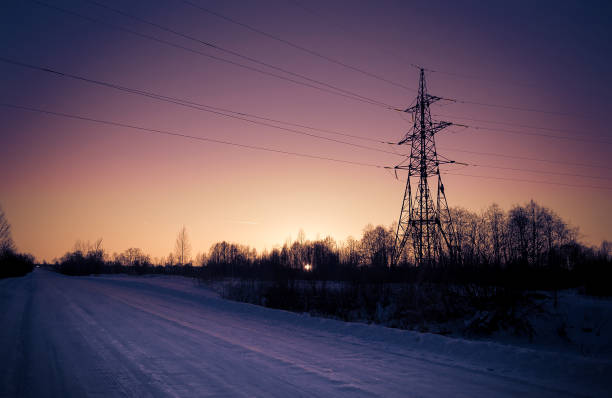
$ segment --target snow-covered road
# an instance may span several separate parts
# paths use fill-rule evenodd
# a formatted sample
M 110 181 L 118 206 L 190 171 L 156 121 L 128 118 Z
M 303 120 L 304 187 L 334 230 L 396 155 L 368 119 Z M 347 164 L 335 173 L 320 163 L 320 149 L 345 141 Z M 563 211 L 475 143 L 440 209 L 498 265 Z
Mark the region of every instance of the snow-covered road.
M 37 270 L 26 277 L 0 280 L 0 396 L 57 397 L 82 396 L 281 397 L 309 396 L 340 397 L 379 396 L 383 397 L 600 396 L 605 396 L 612 386 L 612 362 L 480 342 L 476 342 L 360 324 L 351 324 L 222 300 L 212 292 L 180 277 L 68 277 L 42 270 Z

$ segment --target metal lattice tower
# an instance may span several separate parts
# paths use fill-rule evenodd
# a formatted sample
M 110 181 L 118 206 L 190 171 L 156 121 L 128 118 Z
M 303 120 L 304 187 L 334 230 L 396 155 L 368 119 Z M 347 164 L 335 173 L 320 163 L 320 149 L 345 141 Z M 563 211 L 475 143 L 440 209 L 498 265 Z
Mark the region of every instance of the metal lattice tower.
M 392 261 L 392 265 L 398 265 L 410 237 L 412 241 L 415 261 L 416 265 L 432 264 L 440 259 L 444 252 L 443 243 L 447 250 L 447 254 L 452 258 L 456 255 L 456 242 L 454 229 L 445 194 L 444 186 L 441 179 L 439 164 L 456 163 L 443 157 L 437 153 L 435 143 L 435 134 L 453 123 L 443 121 L 437 122 L 432 121 L 429 105 L 443 98 L 428 94 L 426 85 L 424 69 L 421 68 L 418 96 L 415 104 L 404 111 L 412 114 L 414 123 L 412 128 L 397 145 L 411 145 L 410 156 L 394 168 L 398 170 L 408 170 L 406 186 L 395 239 Z M 437 180 L 437 188 L 435 197 L 429 186 L 429 180 Z M 415 191 L 413 196 L 411 179 L 415 180 Z

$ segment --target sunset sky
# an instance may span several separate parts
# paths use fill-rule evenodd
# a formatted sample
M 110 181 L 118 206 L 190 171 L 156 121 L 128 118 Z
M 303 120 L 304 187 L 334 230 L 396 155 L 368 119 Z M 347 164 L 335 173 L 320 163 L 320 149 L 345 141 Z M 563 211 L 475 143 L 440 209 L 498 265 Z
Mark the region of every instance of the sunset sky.
M 429 92 L 458 102 L 442 101 L 431 107 L 435 118 L 480 128 L 451 127 L 435 137 L 440 154 L 471 166 L 445 166 L 443 178 L 449 205 L 479 211 L 496 202 L 504 209 L 533 199 L 580 228 L 582 242 L 595 245 L 612 237 L 612 153 L 611 116 L 612 8 L 608 1 L 516 1 L 510 2 L 446 1 L 166 0 L 128 1 L 110 0 L 8 0 L 0 8 L 0 152 L 0 203 L 11 223 L 17 248 L 49 261 L 71 249 L 75 241 L 102 238 L 105 249 L 112 254 L 136 246 L 157 258 L 171 253 L 178 230 L 186 225 L 195 253 L 207 250 L 213 242 L 226 240 L 268 249 L 296 236 L 301 227 L 309 239 L 330 235 L 338 240 L 359 236 L 367 223 L 390 225 L 399 215 L 406 176 L 381 168 L 277 153 L 153 133 L 17 109 L 6 104 L 32 108 L 246 145 L 379 166 L 395 166 L 408 148 L 297 127 L 284 127 L 389 152 L 375 151 L 238 120 L 6 62 L 11 61 L 220 108 L 381 141 L 399 141 L 410 128 L 410 115 L 345 96 L 347 91 L 398 108 L 407 108 L 415 100 L 419 70 L 412 65 L 425 66 Z M 307 80 L 212 48 L 183 36 L 189 36 L 311 79 Z M 344 90 L 344 97 L 242 67 L 236 63 L 335 92 L 315 80 Z M 145 20 L 184 35 L 180 36 L 142 22 Z M 206 54 L 233 61 L 234 65 L 202 55 Z

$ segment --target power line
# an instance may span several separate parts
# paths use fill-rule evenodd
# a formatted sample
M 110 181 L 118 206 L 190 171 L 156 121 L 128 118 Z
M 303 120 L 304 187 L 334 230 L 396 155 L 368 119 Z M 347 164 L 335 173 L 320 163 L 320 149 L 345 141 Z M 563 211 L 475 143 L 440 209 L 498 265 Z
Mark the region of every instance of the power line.
M 401 84 L 378 75 L 364 70 L 323 54 L 319 52 L 302 46 L 280 37 L 261 30 L 250 25 L 238 21 L 234 19 L 204 7 L 189 0 L 179 0 L 200 10 L 215 16 L 229 22 L 247 29 L 268 38 L 278 41 L 296 49 L 327 61 L 344 67 L 370 77 L 413 92 L 417 90 L 408 86 Z
M 512 155 L 503 154 L 490 152 L 483 152 L 467 150 L 463 150 L 454 148 L 442 148 L 447 151 L 451 151 L 474 154 L 497 157 L 533 161 L 560 164 L 576 166 L 594 168 L 608 169 L 612 170 L 612 167 L 597 165 L 581 163 L 577 163 L 547 159 L 528 157 Z
M 456 102 L 466 104 L 488 107 L 500 108 L 517 111 L 543 113 L 564 116 L 568 116 L 586 118 L 590 116 L 556 111 L 545 110 L 534 108 L 528 108 L 517 106 L 501 104 L 496 104 L 479 101 L 475 101 L 458 99 L 447 99 Z M 516 81 L 510 81 L 506 80 L 500 81 L 477 76 L 464 74 L 425 67 L 423 65 L 412 62 L 406 62 L 409 66 L 417 68 L 422 68 L 426 71 L 465 79 L 486 81 L 490 83 L 520 86 L 527 87 L 533 87 L 532 84 L 521 83 Z M 308 7 L 304 6 L 301 2 L 293 0 L 287 0 L 291 3 L 311 14 L 323 19 L 328 19 L 320 13 Z M 377 46 L 377 50 L 390 54 L 397 58 L 407 59 L 405 57 L 392 52 L 385 51 L 381 48 Z M 346 33 L 346 29 L 336 26 L 338 29 L 342 30 Z M 350 34 L 355 34 L 355 32 L 347 32 Z M 413 89 L 411 91 L 417 91 Z
M 262 147 L 239 144 L 228 141 L 224 141 L 192 136 L 161 130 L 149 129 L 142 127 L 72 115 L 53 112 L 32 108 L 23 107 L 7 104 L 0 104 L 0 105 L 20 109 L 60 116 L 113 125 L 121 127 L 136 129 L 161 134 L 167 134 L 186 138 L 195 139 L 253 149 L 261 150 L 319 159 L 381 168 L 382 166 L 365 163 L 348 161 L 294 152 L 285 151 Z M 269 127 L 306 135 L 313 137 L 332 141 L 340 143 L 397 155 L 396 153 L 376 149 L 312 134 L 258 122 L 221 113 L 222 112 L 212 112 L 222 116 L 231 117 L 249 122 L 263 125 Z M 158 94 L 122 87 L 121 90 L 135 94 L 144 95 L 154 99 L 163 100 L 184 106 L 195 104 L 188 101 L 163 96 Z M 65 10 L 60 10 L 104 24 L 118 28 L 127 32 L 148 38 L 191 51 L 196 51 L 170 42 L 145 35 L 87 17 Z M 482 129 L 496 131 L 509 132 L 519 134 L 537 135 L 555 138 L 580 140 L 583 141 L 593 141 L 589 140 L 570 137 L 564 137 L 542 134 L 533 134 L 511 130 L 493 129 L 481 126 L 469 126 L 478 129 Z M 554 183 L 543 181 L 533 181 L 529 180 L 509 179 L 519 181 L 581 187 L 587 187 L 601 189 L 611 189 L 604 187 L 596 187 Z M 481 167 L 485 167 L 514 170 L 532 172 L 531 170 L 507 168 L 497 166 L 485 165 L 476 165 Z M 45 68 L 38 69 L 68 77 L 75 77 L 68 74 L 51 70 L 45 70 Z M 589 176 L 561 173 L 541 172 L 544 173 L 582 177 L 589 177 Z M 111 88 L 120 89 L 121 86 L 115 86 L 111 84 L 102 82 L 94 82 L 97 84 L 101 84 Z M 505 179 L 500 177 L 491 177 L 466 175 L 465 176 L 486 178 Z M 30 0 L 36 3 L 58 9 L 59 8 L 34 0 Z M 334 134 L 340 134 L 350 136 L 357 138 L 358 136 L 328 131 Z M 493 104 L 489 104 L 475 103 L 479 105 L 498 106 Z M 217 59 L 219 58 L 202 53 L 200 54 Z M 350 96 L 359 96 L 351 92 L 349 98 L 356 99 Z M 233 61 L 221 59 L 225 62 L 229 62 L 236 65 Z M 262 119 L 266 118 L 251 115 L 251 117 Z M 595 141 L 596 142 L 610 144 L 610 142 L 602 141 Z M 195 106 L 205 107 L 209 106 L 196 104 Z M 289 124 L 288 122 L 275 121 L 275 122 Z M 209 109 L 202 109 L 200 110 L 211 112 Z M 267 72 L 255 69 L 260 72 L 270 74 Z M 78 78 L 81 80 L 88 81 L 86 78 Z M 240 112 L 230 111 L 226 111 L 238 114 Z M 314 129 L 316 128 L 303 126 L 302 127 Z M 342 90 L 332 86 L 336 90 Z M 320 89 L 319 87 L 309 86 L 315 88 Z M 326 84 L 322 83 L 317 81 L 318 84 Z M 282 70 L 286 73 L 293 73 L 289 72 Z M 454 173 L 444 173 L 452 175 Z M 366 139 L 364 136 L 359 138 Z M 458 102 L 469 103 L 465 101 Z M 465 175 L 463 174 L 454 174 L 457 175 Z M 600 177 L 591 177 L 594 178 L 602 178 Z M 273 121 L 275 119 L 267 119 Z M 264 63 L 263 65 L 270 66 Z M 282 78 L 281 76 L 273 75 Z M 549 113 L 548 111 L 541 111 Z M 339 94 L 334 92 L 330 93 Z
M 534 136 L 565 140 L 586 142 L 590 142 L 602 144 L 612 145 L 611 141 L 596 140 L 592 139 L 575 137 L 552 135 L 553 134 L 538 133 L 528 132 L 515 130 L 511 130 L 498 128 L 493 128 L 484 126 L 466 125 L 464 127 L 485 131 L 494 132 L 514 134 Z
M 491 165 L 483 164 L 477 164 L 469 163 L 468 166 L 487 168 L 496 169 L 525 172 L 529 173 L 544 174 L 548 174 L 553 175 L 575 177 L 588 178 L 597 179 L 612 180 L 612 177 L 606 177 L 590 175 L 579 174 L 556 172 L 530 169 L 509 167 Z
M 607 190 L 612 190 L 612 187 L 595 186 L 587 185 L 579 185 L 560 183 L 538 180 L 533 180 L 513 178 L 487 176 L 484 176 L 467 174 L 447 172 L 443 172 L 442 174 L 458 176 L 499 180 L 512 181 L 541 184 L 553 185 L 580 188 L 598 189 Z
M 92 118 L 84 116 L 64 113 L 17 105 L 4 103 L 0 103 L 0 106 L 17 109 L 72 119 L 119 127 L 135 130 L 142 132 L 153 134 L 165 135 L 195 140 L 227 145 L 248 149 L 265 151 L 301 157 L 335 162 L 375 168 L 383 168 L 383 166 L 369 163 L 346 160 L 322 156 L 282 150 L 266 147 L 235 143 L 231 141 L 219 140 L 205 137 L 201 137 L 175 132 L 165 130 L 155 129 L 112 121 Z
M 260 30 L 249 25 L 245 24 L 201 6 L 189 0 L 179 0 L 208 13 L 267 37 L 284 43 L 290 46 L 315 56 L 356 71 L 397 86 L 401 87 L 410 91 L 418 91 L 412 88 L 389 80 L 379 76 L 347 64 L 324 55 L 316 51 L 305 48 L 289 41 Z M 566 116 L 577 116 L 563 112 L 543 110 L 534 108 L 527 108 L 509 105 L 488 103 L 468 100 L 444 98 L 451 101 L 464 104 L 507 109 L 517 111 L 542 113 Z M 419 66 L 411 63 L 410 65 L 418 68 Z M 432 71 L 434 70 L 426 69 Z
M 444 71 L 427 67 L 424 67 L 424 71 L 441 74 L 467 79 L 474 80 L 474 79 L 487 81 L 491 83 L 503 84 L 507 84 L 507 81 L 499 81 L 483 78 L 476 76 Z M 330 18 L 311 8 L 306 6 L 299 1 L 293 0 L 286 0 L 299 8 L 321 19 L 330 19 Z M 418 68 L 423 64 L 418 64 L 407 60 L 402 54 L 394 53 L 396 52 L 386 51 L 380 47 L 376 47 L 376 50 L 399 59 L 403 59 L 409 66 Z M 359 30 L 348 29 L 335 23 L 334 27 L 346 33 L 353 35 L 359 33 Z M 525 84 L 519 84 L 523 86 L 532 86 Z
M 444 98 L 454 102 L 465 104 L 469 104 L 481 106 L 502 108 L 519 111 L 545 113 L 566 116 L 583 116 L 562 112 L 545 110 L 533 108 L 528 108 L 502 104 L 497 104 L 467 100 Z M 205 8 L 196 5 L 192 2 L 188 0 L 179 0 L 188 3 L 209 13 L 232 22 L 269 37 L 286 43 L 293 46 L 304 50 L 314 55 L 319 56 L 319 54 L 308 50 L 288 42 L 285 40 L 266 33 L 234 20 Z M 457 73 L 431 69 L 432 68 L 423 68 L 427 71 L 470 79 L 475 79 L 484 80 L 492 82 L 496 82 L 489 79 L 486 79 L 470 75 L 465 75 Z M 302 8 L 320 17 L 322 15 L 305 7 L 297 2 L 293 2 Z M 398 85 L 411 91 L 416 91 L 416 89 L 392 82 L 389 83 Z M 417 67 L 420 66 L 414 63 L 410 63 L 410 66 Z M 339 63 L 354 70 L 355 68 Z M 383 80 L 388 82 L 388 79 L 380 78 Z M 524 86 L 531 86 L 524 84 L 520 84 Z M 360 71 L 362 72 L 367 74 L 367 72 Z M 326 57 L 322 57 L 324 58 L 330 60 Z
M 473 125 L 457 124 L 453 125 L 478 130 L 493 132 L 506 133 L 531 136 L 544 137 L 554 139 L 568 140 L 575 141 L 588 142 L 592 142 L 602 144 L 612 145 L 611 141 L 598 140 L 592 139 L 575 137 L 554 135 L 550 134 L 529 132 L 518 130 L 512 130 L 493 127 Z M 459 133 L 458 131 L 454 131 L 455 134 Z M 393 142 L 389 142 L 389 144 L 394 144 Z
M 0 57 L 0 61 L 19 66 L 55 74 L 63 77 L 67 77 L 84 81 L 90 83 L 102 85 L 106 87 L 113 88 L 135 94 L 141 94 L 150 98 L 161 100 L 164 99 L 171 100 L 172 103 L 180 102 L 180 105 L 187 104 L 214 110 L 267 121 L 321 132 L 331 134 L 349 137 L 361 140 L 373 142 L 386 145 L 386 141 L 381 140 L 359 135 L 351 134 L 328 129 L 324 129 L 308 125 L 290 122 L 257 115 L 240 111 L 236 111 L 225 108 L 216 107 L 178 98 L 155 93 L 126 87 L 87 78 L 55 70 L 49 68 L 25 63 Z
M 396 58 L 400 58 L 406 61 L 406 64 L 414 68 L 418 69 L 421 67 L 417 64 L 409 61 L 401 54 L 386 50 L 380 46 L 376 46 L 375 49 L 382 53 L 392 56 Z M 291 3 L 305 11 L 321 19 L 329 19 L 329 18 L 309 7 L 304 6 L 301 2 L 293 0 L 286 0 Z M 362 34 L 362 31 L 355 29 L 348 29 L 344 27 L 337 24 L 330 24 L 330 25 L 343 32 L 352 36 Z M 416 91 L 416 89 L 409 88 L 412 91 Z
M 120 31 L 175 48 L 179 49 L 222 62 L 224 62 L 238 67 L 297 84 L 339 96 L 384 108 L 390 110 L 398 110 L 397 108 L 383 102 L 365 97 L 342 93 L 336 89 L 332 90 L 283 76 L 227 59 L 209 54 L 156 37 L 142 33 L 111 23 L 100 20 L 38 0 L 28 0 L 31 2 L 74 16 L 99 24 L 108 28 L 116 29 Z
M 466 80 L 478 80 L 486 82 L 490 84 L 497 85 L 501 85 L 521 87 L 530 88 L 537 88 L 538 84 L 522 82 L 517 79 L 510 80 L 506 78 L 502 80 L 495 80 L 491 78 L 487 78 L 468 74 L 445 71 L 443 70 L 426 68 L 427 71 L 434 73 L 441 74 Z M 573 90 L 580 89 L 584 92 L 592 95 L 593 91 L 587 88 L 583 87 L 572 87 Z M 609 94 L 602 91 L 594 93 L 596 94 L 604 96 L 608 99 L 610 99 Z M 584 117 L 588 116 L 576 114 L 570 114 L 573 116 Z
M 386 143 L 382 141 L 352 134 L 338 132 L 331 130 L 321 129 L 310 126 L 292 123 L 242 112 L 235 111 L 201 104 L 186 100 L 145 91 L 130 88 L 67 73 L 40 66 L 25 63 L 2 57 L 0 57 L 0 61 L 15 65 L 33 69 L 50 73 L 112 88 L 119 90 L 142 95 L 152 98 L 185 106 L 192 105 L 209 109 L 200 109 L 211 113 L 210 109 L 224 112 L 228 112 L 243 116 L 246 116 L 268 121 L 305 128 L 317 131 L 360 139 L 380 143 Z M 545 134 L 524 132 L 520 131 L 486 127 L 487 126 L 465 126 L 480 130 L 495 131 L 507 133 L 537 136 L 541 136 L 549 138 L 585 141 L 592 141 L 600 143 L 610 144 L 610 142 L 560 136 Z M 477 120 L 485 122 L 491 121 L 479 119 L 468 119 L 471 120 Z M 392 153 L 388 151 L 374 149 L 383 152 Z M 273 127 L 282 129 L 279 125 Z M 310 133 L 300 132 L 304 134 L 311 135 Z M 229 117 L 234 117 L 229 115 L 223 115 Z M 254 120 L 249 122 L 257 123 Z M 584 166 L 584 164 L 578 164 L 577 165 Z M 374 148 L 367 147 L 369 150 Z M 295 130 L 286 129 L 295 132 Z M 349 145 L 358 145 L 350 143 Z M 269 127 L 270 125 L 264 124 Z M 320 136 L 312 135 L 318 137 Z
M 585 118 L 589 117 L 589 116 L 558 111 L 543 110 L 538 108 L 522 107 L 518 106 L 501 104 L 481 102 L 469 100 L 465 100 L 453 98 L 443 98 L 443 99 L 454 102 L 463 104 L 494 108 L 498 108 L 516 111 L 538 113 L 540 113 L 568 117 L 576 117 Z
M 402 111 L 398 108 L 380 101 L 362 96 L 358 94 L 344 94 L 339 90 L 350 92 L 342 89 L 335 88 L 336 91 L 327 89 L 272 73 L 220 57 L 209 54 L 162 39 L 135 31 L 118 25 L 96 19 L 88 16 L 37 0 L 28 0 L 34 3 L 81 18 L 112 28 L 176 48 L 223 62 L 242 68 L 308 87 L 358 101 L 381 107 L 388 110 Z M 459 103 L 490 107 L 502 108 L 511 110 L 529 112 L 534 112 L 566 116 L 588 117 L 587 116 L 544 110 L 533 108 L 526 108 L 508 105 L 481 102 L 449 98 L 440 98 Z M 328 85 L 325 83 L 319 83 L 317 84 Z
M 478 80 L 484 81 L 495 84 L 507 85 L 511 85 L 523 87 L 535 87 L 531 84 L 515 81 L 510 81 L 506 80 L 500 81 L 467 74 L 446 71 L 437 69 L 433 69 L 427 68 L 429 72 L 451 76 L 456 77 L 461 79 Z
M 555 132 L 566 132 L 570 133 L 581 134 L 581 133 L 575 130 L 566 129 L 558 128 L 554 128 L 522 124 L 509 122 L 499 121 L 487 119 L 470 118 L 468 117 L 451 115 L 437 114 L 436 117 L 446 117 L 455 119 L 466 120 L 481 122 L 486 123 L 503 125 L 520 127 L 532 129 L 548 131 Z
M 493 84 L 506 85 L 512 85 L 526 87 L 533 87 L 533 84 L 504 80 L 500 81 L 467 74 L 452 72 L 436 69 L 438 68 L 433 69 L 428 67 L 424 67 L 424 71 L 440 74 L 456 77 L 461 79 L 478 80 L 485 81 Z M 311 8 L 306 6 L 299 1 L 295 0 L 286 0 L 301 9 L 321 19 L 326 19 L 329 21 L 331 18 Z M 408 60 L 403 54 L 399 54 L 391 51 L 384 50 L 384 48 L 376 47 L 376 50 L 386 54 L 405 61 L 407 65 L 418 68 L 422 64 L 418 64 Z M 355 29 L 348 29 L 344 26 L 341 26 L 336 23 L 332 25 L 337 29 L 349 34 L 354 35 L 359 33 L 359 31 Z
M 49 68 L 41 67 L 12 60 L 0 57 L 0 62 L 4 62 L 57 75 L 117 90 L 143 96 L 149 98 L 182 106 L 214 114 L 272 128 L 279 130 L 312 137 L 364 149 L 401 156 L 393 152 L 372 147 L 340 140 L 294 129 L 278 126 L 272 124 L 249 119 L 245 117 L 235 115 L 240 113 L 230 110 L 234 115 L 221 112 L 205 105 L 172 97 L 170 97 L 154 93 L 118 85 L 58 71 Z
M 0 57 L 0 61 L 14 65 L 45 72 L 56 75 L 61 77 L 65 77 L 129 93 L 202 111 L 212 113 L 217 115 L 236 119 L 284 131 L 330 141 L 369 150 L 386 153 L 398 156 L 405 156 L 398 153 L 330 138 L 297 130 L 260 122 L 253 120 L 247 119 L 247 117 L 255 118 L 273 122 L 303 127 L 329 133 L 344 135 L 351 137 L 371 140 L 380 143 L 384 142 L 360 136 L 337 132 L 330 130 L 319 129 L 309 126 L 296 124 L 237 111 L 212 106 L 142 90 L 135 89 L 106 82 L 96 80 L 55 70 L 50 68 L 38 66 Z M 448 149 L 454 151 L 468 153 L 482 154 L 491 156 L 556 163 L 568 164 L 572 163 L 549 160 L 515 156 L 485 152 L 469 151 L 454 149 Z M 562 173 L 554 173 L 542 171 L 522 169 L 506 168 L 513 170 L 549 174 L 556 174 L 572 176 L 587 177 L 587 176 Z M 474 165 L 473 166 L 505 169 L 504 167 L 491 165 Z M 593 167 L 602 167 L 599 166 L 580 164 L 574 165 Z M 233 113 L 234 115 L 225 113 L 223 112 Z
M 106 9 L 123 16 L 157 28 L 166 32 L 182 37 L 200 44 L 217 50 L 246 60 L 302 79 L 342 92 L 346 94 L 360 98 L 367 101 L 377 103 L 386 107 L 391 107 L 390 105 L 341 88 L 306 76 L 259 60 L 232 50 L 227 49 L 216 44 L 202 40 L 190 35 L 185 34 L 157 23 L 149 21 L 140 17 L 125 12 L 93 0 L 85 0 L 88 2 L 102 8 Z
M 181 133 L 149 128 L 128 124 L 78 115 L 52 111 L 6 103 L 0 103 L 0 106 L 37 113 L 72 119 L 125 128 L 147 133 L 172 136 L 189 139 L 233 146 L 246 149 L 258 150 L 313 159 L 323 160 L 347 164 L 384 169 L 385 167 L 380 165 L 334 158 L 322 156 L 282 150 L 266 147 L 235 143 L 230 141 L 220 140 L 204 137 L 199 137 Z M 480 178 L 503 180 L 566 186 L 571 187 L 599 189 L 612 189 L 607 187 L 569 184 L 511 178 L 495 177 L 443 172 L 442 174 Z

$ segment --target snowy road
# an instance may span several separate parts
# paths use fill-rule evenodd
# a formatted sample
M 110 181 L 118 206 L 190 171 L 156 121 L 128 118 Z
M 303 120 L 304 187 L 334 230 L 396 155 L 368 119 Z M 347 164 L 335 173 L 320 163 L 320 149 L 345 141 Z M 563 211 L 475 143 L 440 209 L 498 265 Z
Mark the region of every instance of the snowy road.
M 429 397 L 452 396 L 478 397 L 505 396 L 604 396 L 611 386 L 612 362 L 537 351 L 358 324 L 350 324 L 221 300 L 209 291 L 184 278 L 111 276 L 105 277 L 66 277 L 40 269 L 25 277 L 0 280 L 0 396 L 53 397 L 83 396 L 280 397 L 310 396 L 331 397 Z

